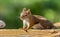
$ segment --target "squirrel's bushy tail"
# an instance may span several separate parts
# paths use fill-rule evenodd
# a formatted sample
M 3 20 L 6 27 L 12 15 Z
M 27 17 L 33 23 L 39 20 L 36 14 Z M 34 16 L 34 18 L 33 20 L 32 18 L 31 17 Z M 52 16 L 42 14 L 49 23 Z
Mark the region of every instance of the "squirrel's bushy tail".
M 58 23 L 54 23 L 54 25 L 58 30 L 60 27 L 60 22 L 56 22 Z

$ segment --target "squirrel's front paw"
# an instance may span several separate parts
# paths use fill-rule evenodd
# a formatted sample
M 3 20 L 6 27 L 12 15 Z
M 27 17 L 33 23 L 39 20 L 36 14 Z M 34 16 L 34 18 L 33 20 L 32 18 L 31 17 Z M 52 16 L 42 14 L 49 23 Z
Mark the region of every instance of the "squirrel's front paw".
M 21 28 L 23 30 L 27 32 L 27 29 Z

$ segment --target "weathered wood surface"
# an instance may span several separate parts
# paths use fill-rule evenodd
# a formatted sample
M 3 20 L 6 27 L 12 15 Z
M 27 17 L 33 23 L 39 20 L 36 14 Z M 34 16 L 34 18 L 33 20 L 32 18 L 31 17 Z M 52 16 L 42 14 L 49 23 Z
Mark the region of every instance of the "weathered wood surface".
M 0 37 L 53 37 L 57 36 L 58 37 L 59 36 L 60 37 L 60 30 L 59 29 L 55 30 L 54 29 L 48 30 L 30 30 L 32 29 L 28 30 L 28 32 L 23 31 L 25 30 L 17 29 L 1 29 L 0 32 Z M 57 32 L 54 32 L 55 31 Z

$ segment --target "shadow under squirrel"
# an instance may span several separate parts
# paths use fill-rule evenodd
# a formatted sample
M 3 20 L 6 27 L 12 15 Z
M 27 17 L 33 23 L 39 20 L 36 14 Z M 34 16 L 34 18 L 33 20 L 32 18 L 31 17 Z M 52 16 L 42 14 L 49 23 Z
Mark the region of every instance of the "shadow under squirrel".
M 52 25 L 54 24 L 50 22 L 50 21 L 43 17 L 39 15 L 32 15 L 31 11 L 30 10 L 29 8 L 28 10 L 25 8 L 24 7 L 20 15 L 20 18 L 23 22 L 23 30 L 27 31 L 27 30 L 31 28 L 36 29 L 56 29 L 56 26 Z

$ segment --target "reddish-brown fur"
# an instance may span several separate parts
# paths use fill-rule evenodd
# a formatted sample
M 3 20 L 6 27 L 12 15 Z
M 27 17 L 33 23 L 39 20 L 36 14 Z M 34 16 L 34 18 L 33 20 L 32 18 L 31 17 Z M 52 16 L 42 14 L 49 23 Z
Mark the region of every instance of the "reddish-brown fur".
M 20 19 L 23 21 L 24 20 L 28 21 L 29 25 L 28 29 L 27 26 L 23 29 L 26 30 L 27 30 L 31 28 L 36 29 L 49 29 L 56 28 L 52 23 L 45 18 L 39 15 L 32 15 L 30 9 L 26 10 L 26 9 L 25 7 L 20 15 Z M 25 16 L 26 15 L 28 16 Z

